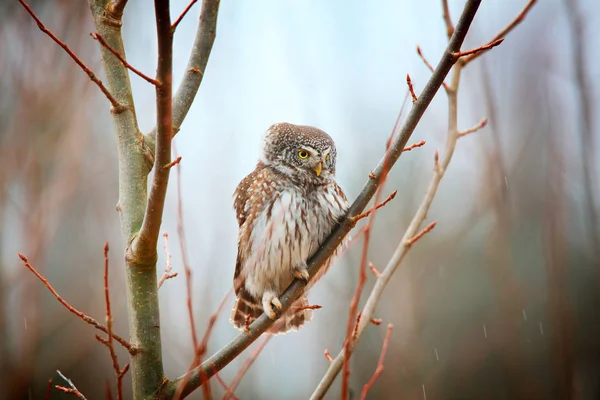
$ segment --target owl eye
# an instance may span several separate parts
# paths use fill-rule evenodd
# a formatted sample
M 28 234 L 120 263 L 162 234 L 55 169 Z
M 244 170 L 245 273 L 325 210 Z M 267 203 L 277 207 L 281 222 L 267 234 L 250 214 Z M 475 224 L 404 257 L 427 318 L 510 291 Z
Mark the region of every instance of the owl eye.
M 329 154 L 327 154 L 325 158 L 325 162 L 326 160 L 328 163 L 330 156 L 329 158 Z
M 304 150 L 300 150 L 298 153 L 298 157 L 302 159 L 306 159 L 308 156 L 308 152 Z

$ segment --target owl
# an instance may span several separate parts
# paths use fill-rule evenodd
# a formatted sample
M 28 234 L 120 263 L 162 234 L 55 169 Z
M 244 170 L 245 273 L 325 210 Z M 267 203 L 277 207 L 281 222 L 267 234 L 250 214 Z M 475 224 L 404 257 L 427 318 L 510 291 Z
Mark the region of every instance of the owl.
M 306 308 L 309 304 L 305 293 L 329 268 L 333 257 L 329 259 L 306 288 L 304 293 L 281 317 L 279 311 L 282 306 L 279 297 L 295 278 L 308 281 L 307 260 L 316 251 L 348 209 L 347 197 L 335 181 L 336 151 L 335 144 L 329 135 L 317 128 L 286 123 L 278 123 L 269 128 L 263 139 L 261 155 L 255 169 L 240 182 L 234 193 L 234 206 L 239 227 L 237 260 L 234 276 L 234 287 L 236 299 L 230 318 L 235 327 L 243 329 L 264 312 L 273 320 L 280 317 L 270 329 L 270 333 L 284 333 L 290 330 L 296 330 L 312 318 L 312 311 Z

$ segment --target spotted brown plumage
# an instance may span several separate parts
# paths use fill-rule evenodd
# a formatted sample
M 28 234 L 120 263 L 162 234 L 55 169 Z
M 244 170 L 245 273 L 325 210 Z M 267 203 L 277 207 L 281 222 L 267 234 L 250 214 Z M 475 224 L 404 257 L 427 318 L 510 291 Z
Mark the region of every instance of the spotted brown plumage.
M 239 227 L 238 250 L 234 280 L 234 288 L 237 298 L 230 318 L 237 328 L 243 329 L 264 311 L 271 319 L 277 319 L 281 305 L 278 298 L 294 278 L 307 279 L 306 261 L 313 254 L 348 208 L 346 196 L 335 181 L 336 148 L 333 140 L 323 131 L 313 127 L 281 123 L 271 126 L 264 137 L 262 153 L 255 169 L 240 182 L 234 194 L 234 207 Z M 282 333 L 292 329 L 297 329 L 312 318 L 312 311 L 306 308 L 309 304 L 305 294 L 299 299 L 279 318 L 269 332 Z M 332 262 L 330 258 L 305 289 L 305 293 L 326 271 Z

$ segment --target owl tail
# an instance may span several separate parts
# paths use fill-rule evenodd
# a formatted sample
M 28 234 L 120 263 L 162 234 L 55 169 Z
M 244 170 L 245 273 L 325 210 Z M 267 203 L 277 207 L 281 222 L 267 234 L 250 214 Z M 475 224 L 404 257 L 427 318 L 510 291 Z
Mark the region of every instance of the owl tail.
M 284 334 L 290 331 L 296 331 L 307 322 L 309 322 L 312 318 L 312 310 L 305 308 L 309 306 L 307 297 L 303 296 L 296 301 L 272 326 L 268 331 L 270 334 Z
M 268 331 L 268 333 L 275 334 L 284 334 L 290 331 L 297 330 L 305 323 L 312 319 L 312 310 L 304 308 L 309 306 L 308 299 L 304 296 L 297 300 L 273 325 Z M 242 289 L 238 292 L 238 297 L 231 312 L 230 319 L 236 328 L 243 330 L 258 318 L 264 312 L 261 303 L 256 301 L 247 291 Z

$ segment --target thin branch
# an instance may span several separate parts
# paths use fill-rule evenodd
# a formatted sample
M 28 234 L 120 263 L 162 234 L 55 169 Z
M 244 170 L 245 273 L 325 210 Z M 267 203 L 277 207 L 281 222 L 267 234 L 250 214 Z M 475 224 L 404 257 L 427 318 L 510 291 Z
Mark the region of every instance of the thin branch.
M 387 265 L 378 278 L 367 300 L 362 312 L 362 317 L 357 333 L 357 339 L 361 336 L 372 317 L 384 290 L 393 275 L 414 243 L 434 226 L 433 223 L 419 233 L 419 228 L 425 219 L 429 210 L 441 181 L 453 155 L 456 143 L 459 137 L 457 123 L 458 119 L 457 94 L 463 62 L 454 66 L 451 84 L 447 93 L 448 97 L 449 117 L 447 141 L 443 158 L 439 161 L 439 154 L 436 150 L 436 166 L 434 170 L 432 179 L 421 203 L 403 237 Z M 347 352 L 345 347 L 335 358 L 312 395 L 311 400 L 322 399 L 330 387 L 337 375 L 343 367 L 353 348 L 352 345 Z M 450 47 L 457 35 L 465 35 L 469 23 L 465 23 L 466 18 L 472 19 L 472 13 L 476 12 L 480 1 L 468 1 L 450 42 Z M 453 53 L 458 53 L 458 50 L 449 50 L 451 58 Z
M 266 336 L 253 352 L 249 358 L 245 362 L 230 385 L 227 391 L 229 393 L 234 393 L 237 387 L 241 381 L 243 377 L 257 358 L 273 335 L 267 334 Z M 229 397 L 226 395 L 223 400 L 227 400 Z
M 140 257 L 151 256 L 154 260 L 156 256 L 156 250 L 163 213 L 170 169 L 161 168 L 171 162 L 172 120 L 172 55 L 173 35 L 171 30 L 169 4 L 169 0 L 155 0 L 155 15 L 157 27 L 158 47 L 158 56 L 157 79 L 162 85 L 156 87 L 157 109 L 157 123 L 158 131 L 155 144 L 154 171 L 152 183 L 141 228 L 131 245 L 133 253 Z
M 487 120 L 488 119 L 484 118 L 478 124 L 471 128 L 464 131 L 459 132 L 459 137 L 462 137 L 475 132 L 483 128 L 487 125 Z
M 25 265 L 48 289 L 60 303 L 72 313 L 74 314 L 85 322 L 93 326 L 97 329 L 108 334 L 108 329 L 93 318 L 76 309 L 60 296 L 45 277 L 42 276 L 29 262 L 26 256 L 20 253 L 17 253 Z M 112 337 L 131 353 L 133 355 L 137 353 L 136 349 L 128 342 L 119 336 L 113 333 Z
M 499 45 L 504 41 L 504 38 L 500 38 L 480 47 L 472 49 L 465 51 L 461 51 L 453 53 L 451 54 L 458 59 L 462 57 L 466 57 L 467 56 L 476 54 L 481 53 Z
M 489 42 L 493 42 L 505 37 L 518 25 L 523 21 L 530 10 L 535 4 L 538 0 L 529 0 L 528 2 L 519 14 L 502 30 Z M 481 51 L 480 53 L 476 53 L 462 59 L 461 61 L 464 66 L 469 63 L 482 54 Z
M 392 324 L 388 324 L 387 331 L 385 338 L 383 342 L 382 349 L 378 363 L 375 371 L 368 383 L 363 386 L 363 388 L 360 399 L 365 400 L 369 390 L 374 384 L 377 379 L 383 370 L 383 364 L 387 350 L 393 327 Z
M 197 1 L 198 0 L 191 0 L 190 2 L 183 11 L 180 15 L 172 25 L 171 28 L 174 33 L 178 25 L 188 12 L 191 8 Z
M 371 317 L 370 322 L 377 326 L 381 324 L 382 323 L 382 319 L 376 318 L 372 318 Z
M 177 158 L 168 164 L 163 167 L 165 169 L 169 169 L 173 167 L 174 166 L 178 165 L 182 159 L 181 155 L 180 157 L 179 155 Z
M 427 143 L 425 142 L 427 141 L 423 140 L 419 142 L 418 142 L 404 148 L 403 151 L 404 152 L 412 151 L 413 149 L 424 146 Z
M 408 89 L 412 99 L 413 104 L 414 103 L 417 101 L 417 97 L 415 93 L 413 85 L 409 74 L 406 75 L 407 86 L 408 84 Z
M 227 300 L 233 291 L 233 289 L 230 289 L 223 298 L 216 311 L 211 316 L 209 319 L 209 323 L 203 337 L 200 345 L 195 350 L 195 355 L 193 361 L 192 361 L 184 378 L 180 383 L 177 391 L 173 397 L 174 400 L 178 400 L 181 396 L 187 382 L 191 375 L 191 371 L 201 363 L 202 359 L 206 352 L 208 347 L 208 343 L 218 317 L 221 313 L 225 305 Z
M 50 398 L 52 386 L 52 380 L 51 377 L 48 381 L 47 386 L 45 397 L 46 400 L 49 400 Z
M 88 76 L 100 89 L 110 102 L 112 106 L 112 112 L 117 113 L 124 111 L 127 108 L 117 101 L 103 84 L 101 80 L 97 78 L 90 68 L 85 65 L 73 51 L 52 32 L 48 29 L 45 26 L 29 6 L 24 0 L 18 0 L 21 4 L 35 21 L 40 30 L 47 35 L 63 49 Z
M 423 54 L 419 45 L 416 48 L 418 54 L 421 59 L 432 73 L 434 72 L 434 68 L 433 67 L 428 61 Z M 448 85 L 444 82 L 442 84 L 444 88 L 446 91 L 446 93 L 449 89 Z
M 355 223 L 371 214 L 375 211 L 383 207 L 392 200 L 394 199 L 397 193 L 397 190 L 396 190 L 390 194 L 384 201 L 376 205 L 363 213 L 360 214 L 354 217 L 353 218 L 353 222 L 356 222 Z
M 432 230 L 436 225 L 438 223 L 435 221 L 431 223 L 426 227 L 411 238 L 407 240 L 406 244 L 407 246 L 411 246 Z
M 129 69 L 143 79 L 156 86 L 160 86 L 161 84 L 160 82 L 146 75 L 128 63 L 122 55 L 111 47 L 108 44 L 100 34 L 96 33 L 90 33 L 90 36 L 99 42 L 103 46 L 119 59 L 124 66 Z
M 228 396 L 231 397 L 232 400 L 239 400 L 239 399 L 234 393 L 230 392 L 230 390 L 228 386 L 218 373 L 216 373 L 215 376 L 216 377 L 218 381 L 224 389 L 225 391 L 225 395 L 224 397 Z
M 109 255 L 108 257 L 109 247 L 108 242 L 106 242 L 104 248 L 104 256 L 105 260 L 104 269 L 104 285 L 106 309 L 106 321 L 108 338 L 105 342 L 110 354 L 116 378 L 117 396 L 117 400 L 123 400 L 123 390 L 122 385 L 123 377 L 128 368 L 128 364 L 124 370 L 121 370 L 113 343 L 112 322 L 113 322 L 110 299 L 109 290 L 108 270 L 109 264 Z
M 71 387 L 67 388 L 62 386 L 56 385 L 55 388 L 66 393 L 74 394 L 82 400 L 87 400 L 85 396 L 81 393 L 69 378 L 68 378 L 59 371 L 61 370 L 57 370 L 58 375 Z
M 195 39 L 184 75 L 182 80 L 173 99 L 173 135 L 177 134 L 191 106 L 201 84 L 216 35 L 216 29 L 220 0 L 203 0 Z M 154 141 L 157 132 L 156 128 L 146 136 L 150 141 Z
M 449 10 L 448 1 L 446 0 L 442 0 L 443 16 L 444 21 L 446 25 L 447 35 L 448 39 L 450 39 L 454 32 L 454 27 L 451 18 Z
M 379 277 L 380 275 L 380 273 L 376 268 L 372 262 L 370 262 L 369 265 L 369 267 L 371 271 L 375 277 Z
M 172 268 L 172 262 L 171 260 L 172 256 L 169 249 L 168 238 L 168 234 L 166 231 L 163 235 L 165 244 L 164 243 L 164 248 L 166 256 L 166 266 L 162 276 L 161 277 L 158 282 L 158 290 L 166 280 L 171 279 L 177 276 L 179 274 L 176 272 L 171 274 Z
M 459 50 L 479 5 L 482 0 L 468 0 L 454 34 L 435 71 L 430 78 L 399 131 L 394 137 L 388 150 L 371 175 L 349 210 L 347 215 L 333 230 L 321 246 L 308 260 L 309 273 L 311 277 L 315 276 L 323 264 L 334 252 L 347 234 L 355 225 L 352 218 L 362 212 L 373 197 L 379 186 L 382 173 L 385 165 L 390 168 L 396 163 L 422 116 L 440 87 L 444 79 L 457 60 L 450 54 Z M 193 370 L 182 395 L 186 396 L 202 384 L 201 376 L 210 376 L 222 369 L 253 342 L 273 324 L 272 320 L 264 313 L 251 324 L 247 332 L 242 332 L 221 349 Z M 286 311 L 297 298 L 303 293 L 306 283 L 295 279 L 279 298 L 282 303 L 282 313 Z M 171 398 L 184 376 L 164 384 L 157 396 L 161 399 Z
M 334 361 L 333 360 L 333 359 L 328 349 L 325 349 L 324 351 L 324 355 L 326 359 L 330 362 Z

